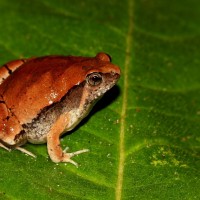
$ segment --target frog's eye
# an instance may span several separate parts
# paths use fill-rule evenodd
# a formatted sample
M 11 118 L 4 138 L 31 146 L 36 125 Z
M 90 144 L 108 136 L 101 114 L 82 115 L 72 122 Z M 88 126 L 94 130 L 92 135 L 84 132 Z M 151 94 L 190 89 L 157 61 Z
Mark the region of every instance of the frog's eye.
M 93 86 L 99 85 L 102 81 L 102 75 L 99 73 L 94 72 L 94 73 L 89 74 L 86 79 L 88 81 L 86 82 Z

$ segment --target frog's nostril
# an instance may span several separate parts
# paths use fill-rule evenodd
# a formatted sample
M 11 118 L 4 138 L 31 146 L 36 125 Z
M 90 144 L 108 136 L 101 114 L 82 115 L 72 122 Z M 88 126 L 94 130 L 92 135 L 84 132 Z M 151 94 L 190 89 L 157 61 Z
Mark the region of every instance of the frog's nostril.
M 115 78 L 119 78 L 120 76 L 120 74 L 115 71 L 111 71 L 111 76 L 113 76 Z

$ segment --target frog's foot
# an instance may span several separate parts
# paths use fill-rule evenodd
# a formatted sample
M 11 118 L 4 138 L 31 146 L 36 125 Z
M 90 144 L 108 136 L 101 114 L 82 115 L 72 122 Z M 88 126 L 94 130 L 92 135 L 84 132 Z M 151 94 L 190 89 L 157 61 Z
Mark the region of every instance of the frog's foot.
M 66 147 L 63 151 L 62 161 L 60 162 L 68 162 L 76 166 L 77 168 L 78 166 L 78 164 L 70 158 L 73 158 L 71 157 L 84 153 L 89 152 L 89 149 L 85 149 L 70 153 L 67 153 L 67 150 L 70 148 Z
M 29 151 L 21 147 L 16 147 L 14 148 L 26 154 L 35 158 L 36 158 L 36 155 L 35 155 Z
M 14 148 L 26 154 L 35 158 L 37 157 L 34 155 L 34 154 L 27 150 L 23 148 L 19 147 L 16 147 Z M 11 150 L 11 149 L 7 147 L 1 143 L 0 142 L 0 147 L 10 152 Z
M 11 150 L 11 149 L 7 147 L 1 143 L 0 142 L 0 147 L 10 152 Z

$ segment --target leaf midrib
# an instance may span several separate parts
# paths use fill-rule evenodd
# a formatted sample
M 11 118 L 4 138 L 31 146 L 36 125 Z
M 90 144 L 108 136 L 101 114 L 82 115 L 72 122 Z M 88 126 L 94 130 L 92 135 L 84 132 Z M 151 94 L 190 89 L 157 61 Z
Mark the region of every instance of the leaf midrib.
M 128 3 L 128 7 L 129 25 L 128 30 L 126 38 L 126 52 L 124 69 L 123 78 L 124 82 L 123 83 L 122 103 L 121 116 L 121 121 L 119 143 L 119 157 L 118 174 L 116 187 L 115 194 L 116 195 L 115 198 L 117 200 L 121 200 L 122 198 L 122 192 L 124 173 L 125 151 L 124 147 L 125 131 L 125 119 L 127 110 L 127 106 L 128 86 L 128 68 L 130 64 L 131 58 L 130 53 L 131 55 L 132 42 L 133 24 L 134 26 L 133 19 L 133 12 L 134 2 L 131 0 L 129 0 Z

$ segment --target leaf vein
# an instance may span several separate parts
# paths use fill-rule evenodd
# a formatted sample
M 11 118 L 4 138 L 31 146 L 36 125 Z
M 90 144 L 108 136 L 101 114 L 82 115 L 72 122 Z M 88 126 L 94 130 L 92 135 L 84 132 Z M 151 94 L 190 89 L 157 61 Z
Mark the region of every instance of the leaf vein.
M 123 92 L 122 103 L 121 116 L 121 120 L 119 146 L 119 159 L 118 174 L 115 195 L 116 200 L 121 200 L 122 198 L 122 190 L 124 174 L 125 151 L 124 147 L 125 133 L 125 120 L 127 108 L 128 87 L 128 68 L 130 64 L 131 59 L 130 52 L 131 54 L 132 43 L 133 23 L 133 2 L 134 1 L 130 0 L 128 2 L 129 23 L 129 25 L 127 34 L 126 39 L 126 51 L 125 64 L 124 73 Z

